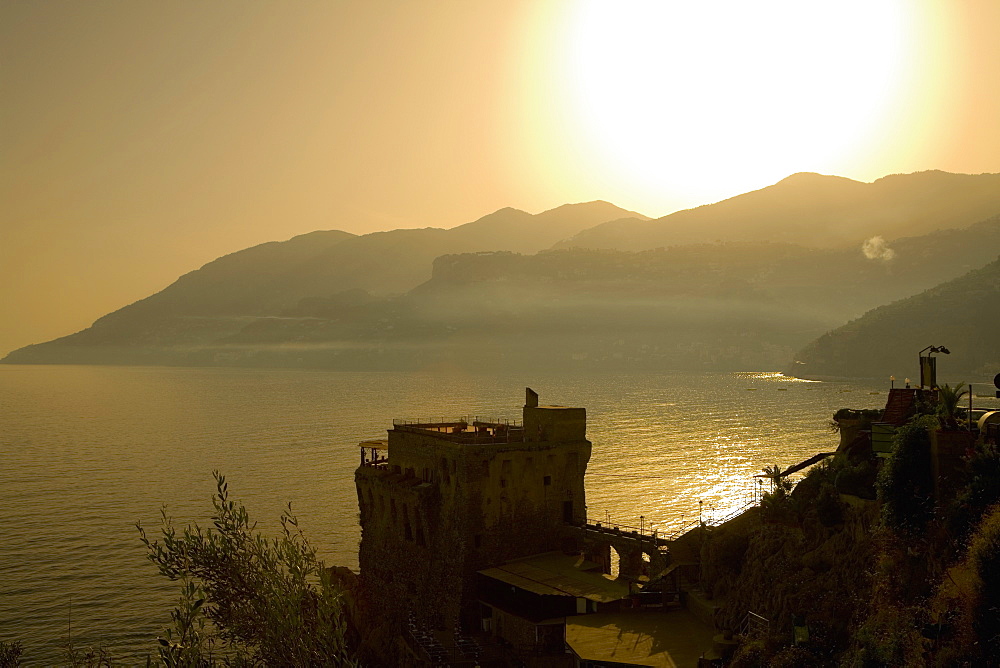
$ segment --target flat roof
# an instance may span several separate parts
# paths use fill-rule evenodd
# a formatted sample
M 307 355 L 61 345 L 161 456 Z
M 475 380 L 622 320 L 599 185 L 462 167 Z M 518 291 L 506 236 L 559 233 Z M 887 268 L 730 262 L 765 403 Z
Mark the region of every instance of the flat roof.
M 551 552 L 512 561 L 500 566 L 479 571 L 483 575 L 507 583 L 524 590 L 541 595 L 569 596 L 604 603 L 619 600 L 630 595 L 627 583 L 617 581 L 599 572 L 597 564 L 587 561 L 580 555 L 568 555 L 558 552 Z
M 699 657 L 713 649 L 713 631 L 685 609 L 664 611 L 640 610 L 617 613 L 599 613 L 573 616 L 566 619 L 566 643 L 580 660 L 672 668 L 697 665 Z

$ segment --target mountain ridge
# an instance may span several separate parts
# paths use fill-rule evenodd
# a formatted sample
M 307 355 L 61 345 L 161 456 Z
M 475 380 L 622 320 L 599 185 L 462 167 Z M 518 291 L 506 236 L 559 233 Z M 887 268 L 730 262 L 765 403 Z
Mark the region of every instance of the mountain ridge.
M 319 231 L 230 253 L 186 274 L 165 289 L 96 320 L 91 327 L 65 337 L 19 349 L 1 360 L 7 363 L 103 363 L 204 365 L 323 366 L 334 368 L 398 368 L 446 358 L 449 350 L 464 345 L 470 365 L 508 365 L 517 360 L 535 365 L 614 364 L 696 365 L 713 369 L 762 364 L 778 369 L 809 341 L 883 303 L 912 295 L 993 260 L 1000 251 L 1000 214 L 960 227 L 846 247 L 816 248 L 784 241 L 747 240 L 679 245 L 641 251 L 563 248 L 557 239 L 568 231 L 648 225 L 658 222 L 600 200 L 560 206 L 534 215 L 508 206 L 454 228 L 402 229 L 358 235 L 337 231 Z M 869 184 L 802 172 L 745 197 L 773 199 L 786 190 L 797 193 L 783 204 L 794 209 L 851 189 L 870 193 Z M 958 182 L 960 194 L 969 192 L 966 175 L 930 174 L 885 177 L 896 198 L 914 189 L 915 179 L 945 189 Z
M 738 195 L 715 203 L 676 212 L 652 221 L 629 225 L 606 223 L 584 231 L 572 238 L 559 242 L 555 247 L 608 248 L 639 251 L 658 247 L 710 241 L 749 241 L 761 238 L 816 247 L 834 247 L 860 243 L 864 239 L 878 235 L 890 240 L 904 234 L 918 234 L 940 229 L 963 227 L 1000 212 L 1000 174 L 967 175 L 933 171 L 888 175 L 868 184 L 841 177 L 806 172 L 794 174 L 770 186 Z

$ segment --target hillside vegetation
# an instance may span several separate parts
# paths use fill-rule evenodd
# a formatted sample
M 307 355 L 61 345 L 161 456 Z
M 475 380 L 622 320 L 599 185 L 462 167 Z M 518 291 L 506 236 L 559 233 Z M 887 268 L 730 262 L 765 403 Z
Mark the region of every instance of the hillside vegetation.
M 990 377 L 1000 369 L 1000 293 L 1000 258 L 987 265 L 916 295 L 872 310 L 861 317 L 823 335 L 796 354 L 792 369 L 797 375 L 857 376 L 902 375 L 901 370 L 911 368 L 917 352 L 929 345 L 946 345 L 952 353 L 947 362 L 950 369 Z
M 699 580 L 710 601 L 717 606 L 716 624 L 737 635 L 749 610 L 768 621 L 746 635 L 730 665 L 736 668 L 755 666 L 862 666 L 871 668 L 909 666 L 1000 666 L 1000 591 L 997 574 L 1000 559 L 1000 456 L 992 439 L 975 440 L 967 431 L 947 429 L 947 420 L 932 413 L 916 416 L 897 432 L 891 456 L 882 461 L 863 451 L 843 452 L 812 469 L 789 493 L 783 484 L 767 494 L 759 507 L 720 527 L 703 529 Z M 963 453 L 946 477 L 936 474 L 934 441 L 961 444 Z M 795 626 L 801 630 L 795 643 Z

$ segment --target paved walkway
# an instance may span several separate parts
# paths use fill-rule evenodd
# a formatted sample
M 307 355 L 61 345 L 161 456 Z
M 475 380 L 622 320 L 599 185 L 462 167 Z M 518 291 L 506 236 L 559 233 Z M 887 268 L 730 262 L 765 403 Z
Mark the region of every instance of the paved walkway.
M 634 665 L 673 668 L 697 667 L 699 657 L 712 651 L 713 630 L 701 622 L 686 609 L 664 611 L 641 610 L 618 613 L 581 615 L 567 619 L 566 642 L 581 660 L 614 662 Z

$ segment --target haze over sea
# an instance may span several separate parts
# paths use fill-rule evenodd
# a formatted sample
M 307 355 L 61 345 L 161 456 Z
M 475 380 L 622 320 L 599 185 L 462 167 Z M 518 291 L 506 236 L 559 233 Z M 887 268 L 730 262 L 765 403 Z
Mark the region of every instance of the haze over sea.
M 263 530 L 275 531 L 283 506 L 290 501 L 304 531 L 327 563 L 357 568 L 358 523 L 353 474 L 359 460 L 358 441 L 382 437 L 394 418 L 455 419 L 464 416 L 519 419 L 526 385 L 541 393 L 541 403 L 586 407 L 593 452 L 587 475 L 588 517 L 634 525 L 656 526 L 662 533 L 698 517 L 700 500 L 705 518 L 720 517 L 752 500 L 756 474 L 767 464 L 789 465 L 836 446 L 837 438 L 827 426 L 835 409 L 882 407 L 886 388 L 859 382 L 807 382 L 768 372 L 632 375 L 472 375 L 456 371 L 418 374 L 79 366 L 0 366 L 0 640 L 23 640 L 26 666 L 60 662 L 69 633 L 76 648 L 101 643 L 125 663 L 140 663 L 155 647 L 155 637 L 166 625 L 179 588 L 158 575 L 137 538 L 136 520 L 156 532 L 161 505 L 181 525 L 195 520 L 209 526 L 214 468 L 228 476 L 232 497 L 244 502 Z

